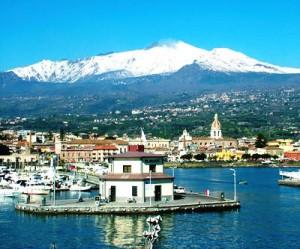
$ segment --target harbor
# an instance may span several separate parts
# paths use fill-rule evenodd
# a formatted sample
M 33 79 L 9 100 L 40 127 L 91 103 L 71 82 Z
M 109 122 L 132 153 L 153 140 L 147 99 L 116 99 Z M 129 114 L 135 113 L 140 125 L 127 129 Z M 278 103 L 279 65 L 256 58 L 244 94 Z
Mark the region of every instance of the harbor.
M 141 214 L 156 214 L 180 212 L 195 212 L 218 211 L 232 210 L 240 208 L 240 202 L 232 200 L 210 197 L 205 196 L 193 193 L 194 194 L 189 194 L 181 195 L 180 199 L 167 202 L 157 202 L 150 206 L 149 203 L 140 204 L 136 203 L 110 203 L 100 204 L 94 199 L 83 200 L 79 202 L 78 199 L 62 200 L 56 201 L 56 204 L 50 203 L 38 204 L 40 203 L 19 203 L 15 206 L 18 211 L 35 214 L 53 215 L 64 214 L 88 214 L 92 215 L 103 214 L 116 214 L 120 215 Z
M 163 220 L 161 224 L 161 232 L 155 245 L 156 249 L 191 248 L 195 245 L 199 248 L 231 248 L 235 249 L 244 248 L 299 248 L 297 239 L 291 239 L 298 231 L 298 223 L 300 219 L 299 204 L 299 188 L 277 186 L 278 174 L 278 169 L 272 168 L 237 168 L 237 178 L 248 180 L 248 185 L 237 185 L 237 198 L 241 204 L 241 208 L 235 208 L 228 210 L 210 210 L 202 211 L 164 212 L 160 214 Z M 63 213 L 51 214 L 36 214 L 32 212 L 16 211 L 16 199 L 6 197 L 1 200 L 0 211 L 1 222 L 0 228 L 4 235 L 0 239 L 3 248 L 48 248 L 54 241 L 57 248 L 71 249 L 83 247 L 88 248 L 108 248 L 112 249 L 125 248 L 142 248 L 145 243 L 143 232 L 149 228 L 145 221 L 150 216 L 154 216 L 158 214 L 114 214 L 100 213 L 95 215 L 75 213 L 67 214 Z M 187 191 L 202 194 L 205 198 L 205 190 L 210 189 L 210 197 L 220 198 L 220 189 L 225 193 L 225 199 L 234 199 L 232 172 L 227 169 L 211 168 L 207 169 L 175 169 L 175 181 L 178 186 L 185 186 Z M 79 192 L 61 191 L 56 193 L 56 206 L 61 206 L 68 202 L 68 207 L 72 208 L 73 204 L 84 207 L 88 202 L 91 207 L 95 208 L 95 197 L 98 191 L 94 190 L 82 193 L 83 202 L 78 203 Z M 53 203 L 53 198 L 48 198 L 45 208 L 49 208 Z M 122 203 L 126 206 L 136 206 L 136 203 Z M 166 173 L 172 175 L 172 169 L 167 169 Z M 116 203 L 109 203 L 117 208 Z M 31 204 L 38 206 L 42 203 Z M 154 199 L 152 206 L 155 208 Z M 149 200 L 145 205 L 149 204 Z

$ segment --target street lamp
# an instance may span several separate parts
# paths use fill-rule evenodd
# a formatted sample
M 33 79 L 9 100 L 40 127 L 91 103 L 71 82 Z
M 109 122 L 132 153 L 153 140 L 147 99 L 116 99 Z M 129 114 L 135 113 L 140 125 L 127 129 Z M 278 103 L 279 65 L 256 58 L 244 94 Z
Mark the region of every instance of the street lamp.
M 152 171 L 150 170 L 149 169 L 150 177 L 150 182 L 149 180 L 150 186 L 150 208 L 152 204 L 152 202 L 151 204 L 152 194 L 152 189 L 151 176 Z
M 236 170 L 235 169 L 231 169 L 229 170 L 233 171 L 234 183 L 234 201 L 238 200 L 237 199 L 236 183 Z
M 51 158 L 50 165 L 51 163 L 51 167 L 53 170 L 53 204 L 55 207 L 56 203 L 56 161 L 57 157 L 56 156 L 52 156 Z
M 172 175 L 174 179 L 175 176 L 175 168 L 176 168 L 178 167 L 174 166 L 170 168 L 172 168 Z

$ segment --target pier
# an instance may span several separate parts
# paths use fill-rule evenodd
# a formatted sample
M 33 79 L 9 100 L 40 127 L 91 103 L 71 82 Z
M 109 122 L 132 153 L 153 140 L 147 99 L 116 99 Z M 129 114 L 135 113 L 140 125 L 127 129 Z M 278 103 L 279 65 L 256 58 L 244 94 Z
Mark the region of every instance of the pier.
M 178 212 L 195 212 L 218 211 L 232 210 L 240 208 L 240 203 L 241 202 L 227 199 L 222 200 L 217 198 L 204 196 L 197 194 L 190 194 L 182 196 L 180 200 L 154 202 L 152 206 L 147 203 L 119 203 L 113 202 L 96 205 L 94 199 L 86 199 L 82 202 L 77 202 L 79 201 L 74 199 L 68 200 L 57 200 L 55 206 L 47 203 L 20 203 L 16 204 L 15 208 L 22 212 L 41 215 L 76 214 L 76 215 L 83 214 L 88 214 L 92 215 L 101 214 L 116 214 L 120 215 L 135 214 L 156 214 Z
M 300 180 L 296 179 L 286 178 L 288 179 L 284 179 L 278 180 L 278 184 L 280 185 L 289 186 L 300 187 Z

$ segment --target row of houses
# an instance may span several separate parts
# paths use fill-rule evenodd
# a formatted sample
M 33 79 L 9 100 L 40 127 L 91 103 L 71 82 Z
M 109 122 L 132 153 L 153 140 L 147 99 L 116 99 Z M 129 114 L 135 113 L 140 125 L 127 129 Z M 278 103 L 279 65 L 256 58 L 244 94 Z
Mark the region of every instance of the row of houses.
M 21 154 L 24 155 L 30 155 L 33 150 L 39 154 L 48 153 L 55 153 L 60 156 L 60 159 L 67 163 L 82 162 L 89 162 L 93 163 L 100 162 L 107 162 L 109 157 L 124 153 L 128 151 L 128 146 L 135 145 L 143 145 L 145 152 L 150 153 L 167 156 L 169 161 L 179 161 L 183 155 L 190 154 L 195 155 L 203 153 L 209 158 L 213 158 L 219 160 L 238 160 L 242 158 L 243 154 L 267 154 L 281 158 L 285 157 L 294 160 L 300 160 L 300 143 L 289 139 L 279 139 L 268 142 L 266 148 L 255 148 L 255 142 L 256 138 L 241 138 L 237 139 L 223 136 L 222 126 L 216 113 L 211 124 L 210 136 L 191 136 L 185 128 L 182 134 L 177 140 L 173 140 L 162 138 L 147 138 L 141 128 L 141 137 L 131 138 L 126 135 L 121 137 L 115 136 L 99 136 L 83 134 L 76 136 L 72 134 L 66 134 L 63 140 L 60 139 L 60 134 L 56 133 L 51 134 L 51 139 L 48 133 L 27 131 L 4 131 L 11 139 L 0 142 L 8 146 L 13 154 L 13 158 L 8 159 L 11 161 L 16 161 L 16 157 Z M 7 157 L 1 159 L 7 161 Z

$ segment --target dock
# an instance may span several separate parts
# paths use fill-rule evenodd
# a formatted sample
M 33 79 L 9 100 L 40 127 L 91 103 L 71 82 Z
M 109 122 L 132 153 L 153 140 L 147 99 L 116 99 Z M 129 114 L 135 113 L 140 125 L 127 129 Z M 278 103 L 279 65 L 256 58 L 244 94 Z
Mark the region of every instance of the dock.
M 15 207 L 17 211 L 40 215 L 57 215 L 61 214 L 65 215 L 70 214 L 76 215 L 83 214 L 87 215 L 108 214 L 128 215 L 129 214 L 156 214 L 180 212 L 199 212 L 216 211 L 235 210 L 240 208 L 240 203 L 241 202 L 227 199 L 221 200 L 217 198 L 204 196 L 197 194 L 185 195 L 179 200 L 166 201 L 154 202 L 152 206 L 148 203 L 119 203 L 113 202 L 96 205 L 94 199 L 86 199 L 82 202 L 77 202 L 79 201 L 74 199 L 68 200 L 57 200 L 55 206 L 50 203 L 43 204 L 35 203 L 18 203 Z
M 288 179 L 284 179 L 278 180 L 278 184 L 281 185 L 289 186 L 300 187 L 300 180 L 295 179 L 291 179 L 287 178 Z

